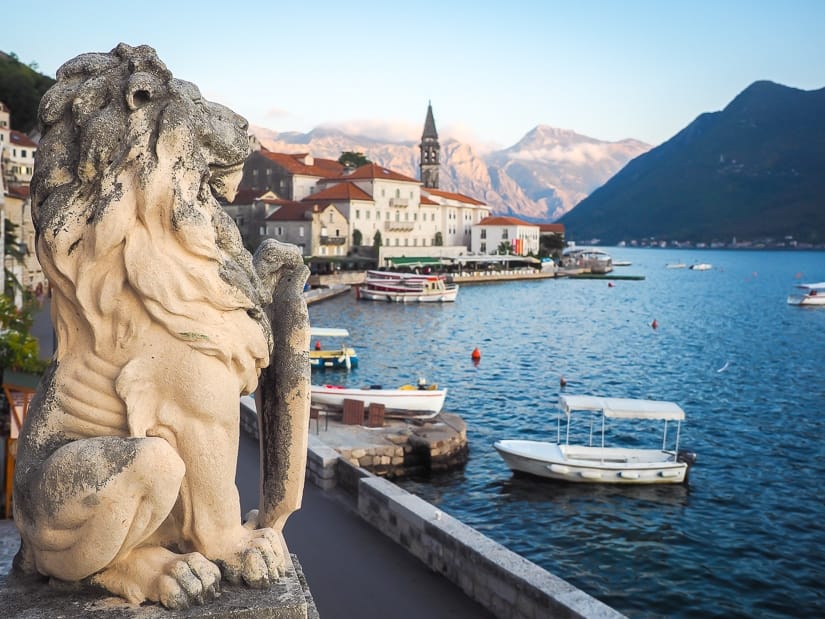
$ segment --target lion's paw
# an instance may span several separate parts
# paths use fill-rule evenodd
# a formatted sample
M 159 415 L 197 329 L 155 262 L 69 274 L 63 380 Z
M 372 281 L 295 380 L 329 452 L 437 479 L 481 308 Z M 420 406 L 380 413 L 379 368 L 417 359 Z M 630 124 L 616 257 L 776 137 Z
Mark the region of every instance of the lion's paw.
M 160 577 L 158 583 L 158 601 L 168 609 L 186 609 L 193 605 L 200 605 L 219 597 L 221 573 L 217 566 L 198 553 L 192 553 L 183 556 L 181 560 L 175 561 L 169 568 L 166 574 Z
M 243 528 L 244 532 L 235 549 L 227 558 L 216 559 L 222 570 L 224 578 L 230 583 L 237 584 L 243 583 L 252 588 L 267 588 L 285 574 L 285 561 L 279 535 L 272 528 L 253 529 L 254 521 L 250 521 Z

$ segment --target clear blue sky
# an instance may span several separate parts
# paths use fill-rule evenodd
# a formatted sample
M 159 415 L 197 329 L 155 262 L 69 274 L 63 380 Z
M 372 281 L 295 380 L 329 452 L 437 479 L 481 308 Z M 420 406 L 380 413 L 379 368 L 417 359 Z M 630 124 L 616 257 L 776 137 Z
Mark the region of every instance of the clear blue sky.
M 825 0 L 509 0 L 332 1 L 215 1 L 139 0 L 134 2 L 44 0 L 6 5 L 0 47 L 52 77 L 62 63 L 82 52 L 111 50 L 119 42 L 152 45 L 175 76 L 197 83 L 207 98 L 224 103 L 256 124 L 278 131 L 305 131 L 322 124 L 369 127 L 373 133 L 418 140 L 430 99 L 440 135 L 460 137 L 477 144 L 512 145 L 538 123 L 568 129 L 603 140 L 634 138 L 656 145 L 670 138 L 702 112 L 719 110 L 752 82 L 763 79 L 806 90 L 825 88 Z

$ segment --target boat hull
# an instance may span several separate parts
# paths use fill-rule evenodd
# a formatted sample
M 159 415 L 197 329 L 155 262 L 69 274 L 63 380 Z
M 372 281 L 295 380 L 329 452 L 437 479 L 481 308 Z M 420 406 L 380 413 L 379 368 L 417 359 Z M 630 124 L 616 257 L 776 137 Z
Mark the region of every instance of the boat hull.
M 361 400 L 366 408 L 373 403 L 379 403 L 384 405 L 387 411 L 408 411 L 422 413 L 437 414 L 442 410 L 446 396 L 447 389 L 356 389 L 311 385 L 311 400 L 312 404 L 336 408 L 342 408 L 345 399 Z
M 790 295 L 787 300 L 788 305 L 807 306 L 825 306 L 825 295 Z
M 401 303 L 425 303 L 429 302 L 436 303 L 453 302 L 457 299 L 458 287 L 442 291 L 432 292 L 408 291 L 399 291 L 375 289 L 367 286 L 358 286 L 356 289 L 356 296 L 361 300 L 379 301 Z
M 496 450 L 512 471 L 560 481 L 575 483 L 644 484 L 677 484 L 686 482 L 689 464 L 678 461 L 673 453 L 656 450 L 583 447 L 575 447 L 545 442 L 521 440 L 502 440 L 493 444 Z
M 330 350 L 310 351 L 310 367 L 313 369 L 352 369 L 358 367 L 358 356 L 352 348 L 347 350 Z

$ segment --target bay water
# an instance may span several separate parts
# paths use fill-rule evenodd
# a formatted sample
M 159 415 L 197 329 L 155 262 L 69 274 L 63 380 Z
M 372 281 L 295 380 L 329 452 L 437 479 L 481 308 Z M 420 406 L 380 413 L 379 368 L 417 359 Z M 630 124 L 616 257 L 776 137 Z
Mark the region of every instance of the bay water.
M 467 422 L 470 457 L 463 470 L 396 483 L 631 617 L 825 617 L 825 309 L 790 307 L 785 301 L 795 283 L 825 280 L 825 252 L 801 251 L 737 251 L 612 248 L 613 260 L 629 260 L 632 266 L 615 268 L 613 275 L 644 275 L 644 281 L 563 279 L 463 285 L 455 304 L 409 305 L 358 301 L 350 294 L 309 306 L 312 326 L 348 328 L 361 365 L 351 372 L 329 371 L 312 374 L 314 383 L 397 386 L 423 377 L 448 389 L 445 410 L 459 414 Z M 556 441 L 557 398 L 560 393 L 674 400 L 687 412 L 679 446 L 698 453 L 687 485 L 647 487 L 564 484 L 513 475 L 492 447 L 502 437 Z M 660 425 L 642 426 L 607 438 L 635 442 L 650 429 L 654 448 L 661 437 Z M 667 263 L 712 263 L 709 271 L 666 268 Z M 474 347 L 482 354 L 478 364 L 470 359 Z

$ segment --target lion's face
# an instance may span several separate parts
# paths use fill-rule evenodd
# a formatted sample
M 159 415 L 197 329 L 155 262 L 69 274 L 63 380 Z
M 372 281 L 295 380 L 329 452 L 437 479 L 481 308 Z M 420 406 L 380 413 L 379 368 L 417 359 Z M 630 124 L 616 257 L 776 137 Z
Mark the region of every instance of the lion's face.
M 196 142 L 209 174 L 208 184 L 214 195 L 232 201 L 242 176 L 243 164 L 249 153 L 249 143 L 247 133 L 248 124 L 246 120 L 225 106 L 205 100 L 196 85 L 180 80 L 173 80 L 170 86 L 170 97 L 175 99 L 180 111 L 188 116 Z

